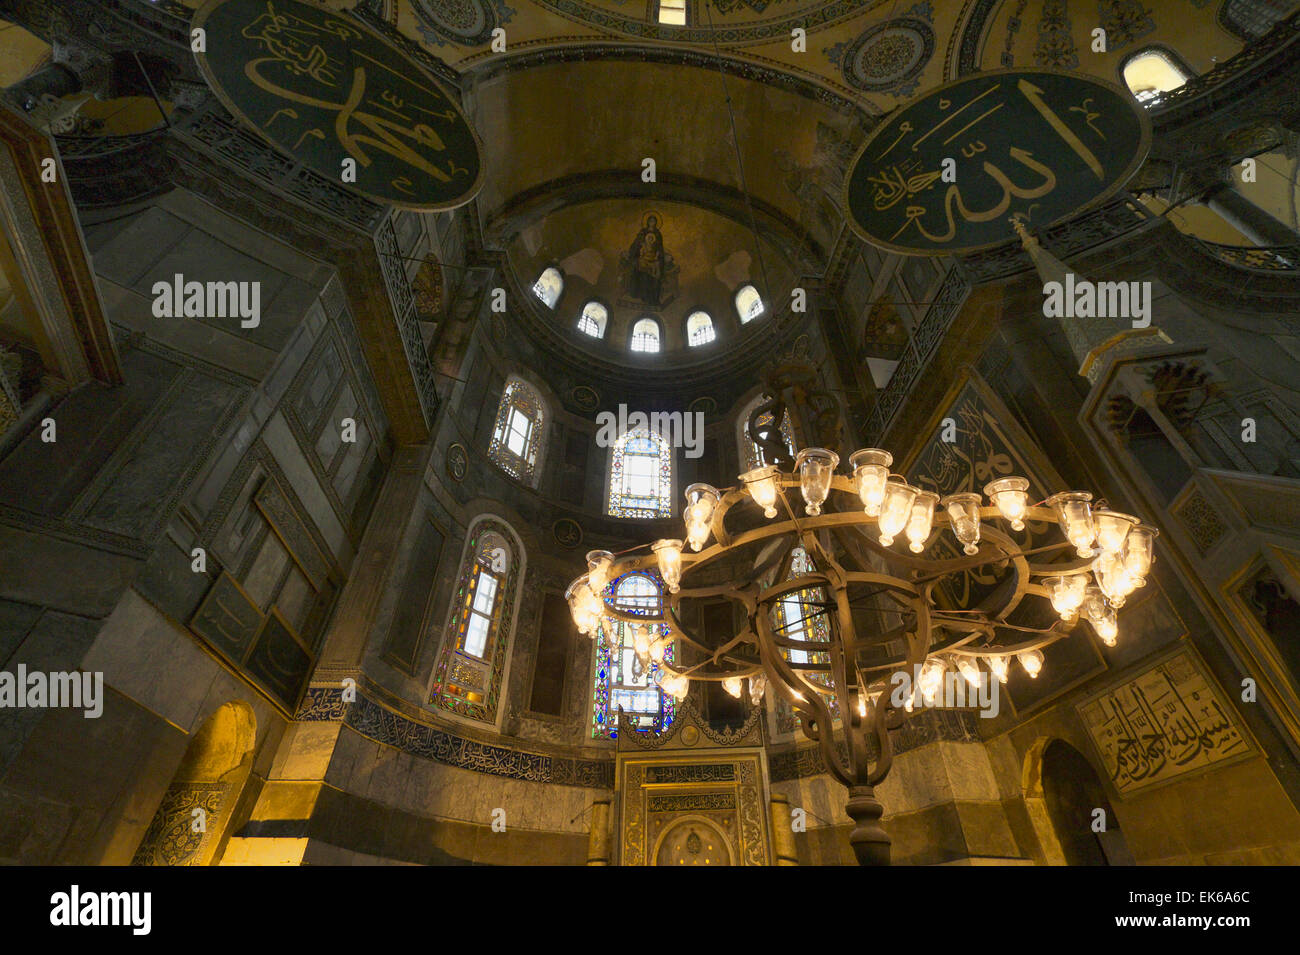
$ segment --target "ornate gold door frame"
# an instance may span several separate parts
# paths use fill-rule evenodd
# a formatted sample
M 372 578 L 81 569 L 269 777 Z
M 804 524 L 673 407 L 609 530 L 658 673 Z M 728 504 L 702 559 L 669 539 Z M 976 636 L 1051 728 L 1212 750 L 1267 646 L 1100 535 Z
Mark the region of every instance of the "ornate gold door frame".
M 762 749 L 730 750 L 692 753 L 668 752 L 658 755 L 639 753 L 619 754 L 616 783 L 619 803 L 619 862 L 623 865 L 699 864 L 772 865 L 766 811 L 766 768 Z

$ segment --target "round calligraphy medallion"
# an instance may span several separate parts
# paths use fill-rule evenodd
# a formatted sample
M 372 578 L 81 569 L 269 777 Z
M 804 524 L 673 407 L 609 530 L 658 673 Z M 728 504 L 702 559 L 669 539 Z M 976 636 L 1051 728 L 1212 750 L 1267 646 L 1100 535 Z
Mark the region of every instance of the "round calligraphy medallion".
M 211 0 L 195 14 L 190 29 L 204 31 L 205 52 L 195 53 L 200 71 L 218 99 L 246 126 L 311 170 L 376 202 L 425 211 L 453 208 L 471 200 L 482 183 L 481 143 L 455 100 L 416 61 L 361 22 L 345 14 L 298 0 Z
M 467 474 L 468 466 L 468 455 L 465 447 L 459 443 L 454 443 L 448 449 L 445 461 L 446 470 L 448 475 L 458 482 L 463 481 Z
M 581 528 L 574 520 L 567 518 L 561 518 L 552 525 L 552 533 L 555 540 L 559 545 L 567 549 L 576 548 L 583 540 L 583 533 Z
M 861 237 L 881 248 L 912 255 L 944 255 L 982 250 L 1017 238 L 1012 223 L 1019 218 L 1033 230 L 1045 227 L 1101 202 L 1123 186 L 1135 174 L 1150 148 L 1151 120 L 1130 93 L 1111 83 L 1082 75 L 1051 69 L 1003 70 L 975 73 L 927 92 L 890 116 L 874 132 L 855 158 L 845 182 L 844 198 L 851 226 Z

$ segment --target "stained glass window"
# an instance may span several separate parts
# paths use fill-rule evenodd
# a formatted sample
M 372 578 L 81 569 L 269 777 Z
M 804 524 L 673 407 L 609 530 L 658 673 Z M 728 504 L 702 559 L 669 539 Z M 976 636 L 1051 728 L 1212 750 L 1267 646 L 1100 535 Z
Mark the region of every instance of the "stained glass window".
M 687 329 L 688 345 L 692 347 L 698 346 L 715 340 L 715 331 L 711 318 L 707 313 L 700 311 L 692 314 L 687 320 Z
M 634 324 L 630 347 L 632 351 L 651 353 L 658 352 L 660 348 L 659 326 L 655 320 L 650 318 L 641 318 Z
M 647 665 L 637 656 L 632 623 L 606 621 L 596 637 L 596 672 L 593 703 L 592 738 L 617 738 L 619 706 L 640 731 L 660 731 L 670 726 L 675 716 L 675 699 L 658 689 L 661 667 L 651 659 Z M 612 580 L 604 594 L 610 606 L 632 615 L 657 616 L 662 612 L 663 584 L 657 573 L 634 571 Z M 662 624 L 647 624 L 649 641 L 661 639 L 668 631 Z M 673 663 L 673 648 L 670 644 L 664 651 L 664 661 Z
M 824 605 L 828 601 L 823 587 L 811 587 L 784 595 L 772 610 L 773 626 L 779 634 L 790 639 L 828 645 L 831 638 L 830 627 L 830 612 Z M 825 652 L 809 649 L 784 648 L 781 652 L 791 664 L 827 664 L 830 656 Z M 796 547 L 793 552 L 788 579 L 815 572 L 812 560 L 802 547 Z M 827 675 L 819 672 L 801 671 L 802 675 L 811 682 L 829 685 Z M 828 698 L 827 702 L 835 713 L 833 701 Z
M 488 451 L 489 455 L 494 462 L 513 477 L 531 486 L 536 484 L 536 468 L 545 422 L 545 406 L 537 391 L 521 379 L 512 377 L 507 383 L 502 395 L 492 439 Z
M 600 338 L 604 336 L 608 315 L 607 309 L 598 302 L 592 301 L 585 306 L 578 322 L 578 330 L 594 338 Z
M 758 290 L 752 285 L 744 285 L 736 294 L 734 300 L 738 315 L 743 325 L 764 313 L 765 308 Z
M 564 282 L 561 273 L 555 267 L 549 267 L 540 274 L 533 287 L 533 293 L 549 308 L 554 309 L 562 293 Z
M 754 469 L 771 463 L 751 435 L 749 425 L 749 416 L 757 405 L 768 399 L 764 396 L 760 396 L 740 413 L 741 428 L 741 453 L 746 463 L 746 469 Z M 788 413 L 782 416 L 780 434 L 791 456 L 797 451 Z M 758 417 L 759 428 L 772 426 L 773 416 L 769 411 Z
M 436 665 L 430 700 L 434 706 L 487 722 L 495 722 L 519 577 L 517 553 L 512 535 L 504 524 L 488 517 L 471 525 L 452 606 L 446 639 Z
M 628 432 L 618 439 L 611 451 L 608 515 L 618 517 L 647 518 L 668 517 L 672 515 L 672 453 L 668 440 L 647 429 L 636 429 Z

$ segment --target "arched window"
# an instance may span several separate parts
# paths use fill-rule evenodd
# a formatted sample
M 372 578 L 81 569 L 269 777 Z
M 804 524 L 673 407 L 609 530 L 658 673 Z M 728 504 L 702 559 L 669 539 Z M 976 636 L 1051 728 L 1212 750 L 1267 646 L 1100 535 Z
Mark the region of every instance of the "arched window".
M 1152 105 L 1164 93 L 1178 88 L 1191 78 L 1191 73 L 1166 52 L 1152 46 L 1135 53 L 1124 62 L 1122 73 L 1125 83 L 1142 105 Z
M 688 317 L 686 326 L 687 330 L 688 345 L 692 347 L 702 345 L 715 340 L 715 330 L 710 316 L 702 311 L 697 311 Z
M 741 457 L 748 471 L 771 463 L 750 433 L 749 422 L 750 416 L 758 405 L 770 399 L 765 395 L 759 395 L 742 410 L 739 416 L 740 448 Z M 788 413 L 782 417 L 780 429 L 781 436 L 792 457 L 796 450 L 795 442 Z M 758 418 L 758 425 L 770 427 L 773 421 L 772 412 L 766 412 Z
M 617 738 L 619 706 L 640 731 L 660 731 L 670 726 L 675 714 L 675 699 L 657 688 L 662 671 L 651 654 L 637 654 L 635 625 L 620 621 L 611 622 L 607 620 L 596 636 L 596 659 L 592 725 L 592 738 Z M 635 571 L 614 579 L 604 594 L 611 606 L 630 615 L 660 615 L 663 599 L 663 584 L 656 573 Z M 663 624 L 645 624 L 647 643 L 665 638 L 669 632 Z M 670 642 L 663 648 L 664 662 L 673 663 L 673 648 Z
M 596 301 L 588 302 L 584 308 L 578 322 L 578 330 L 594 338 L 603 338 L 607 324 L 608 312 L 605 306 Z
M 522 568 L 522 551 L 512 530 L 503 521 L 487 516 L 478 518 L 469 529 L 462 563 L 452 602 L 445 640 L 434 670 L 429 702 L 439 708 L 488 723 L 498 723 L 498 710 Z
M 639 429 L 626 432 L 614 444 L 611 453 L 609 492 L 607 513 L 614 517 L 652 518 L 672 516 L 672 458 L 671 447 L 666 439 L 647 429 Z
M 641 318 L 634 324 L 630 345 L 631 351 L 638 352 L 654 353 L 660 351 L 660 337 L 658 323 L 652 318 Z
M 563 290 L 564 280 L 559 270 L 553 267 L 548 267 L 541 274 L 533 286 L 533 293 L 549 308 L 554 309 Z
M 737 312 L 741 323 L 746 323 L 763 314 L 765 307 L 757 290 L 753 285 L 744 285 L 736 294 L 734 299 Z
M 531 486 L 536 485 L 537 467 L 546 416 L 544 403 L 536 390 L 518 377 L 511 377 L 503 392 L 488 453 L 496 464 L 516 479 Z

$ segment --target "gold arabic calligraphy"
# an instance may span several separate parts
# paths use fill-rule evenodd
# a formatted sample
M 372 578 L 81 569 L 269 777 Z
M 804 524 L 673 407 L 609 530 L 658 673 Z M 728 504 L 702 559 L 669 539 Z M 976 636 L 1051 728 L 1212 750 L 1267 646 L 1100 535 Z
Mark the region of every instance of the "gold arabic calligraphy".
M 1119 792 L 1137 789 L 1250 750 L 1232 717 L 1219 702 L 1206 681 L 1184 653 L 1179 655 L 1083 707 L 1082 715 Z
M 246 61 L 243 73 L 259 88 L 281 100 L 333 114 L 333 133 L 344 150 L 364 169 L 373 165 L 372 149 L 386 154 L 443 184 L 470 171 L 450 159 L 435 163 L 429 153 L 444 153 L 447 145 L 429 121 L 457 122 L 457 111 L 448 103 L 446 109 L 428 109 L 410 101 L 418 96 L 432 103 L 446 103 L 446 97 L 434 88 L 416 83 L 358 49 L 351 49 L 353 63 L 349 74 L 345 63 L 322 44 L 333 40 L 333 47 L 363 38 L 361 34 L 338 19 L 325 14 L 319 23 L 277 11 L 272 0 L 267 1 L 266 12 L 242 30 L 243 37 L 255 41 L 268 55 Z M 288 88 L 274 78 L 278 72 L 282 77 L 311 78 L 319 88 L 315 95 Z M 262 128 L 269 128 L 278 120 L 299 120 L 298 110 L 284 106 L 272 112 Z M 393 188 L 411 195 L 411 177 L 396 176 L 388 184 Z M 295 148 L 308 138 L 326 139 L 325 131 L 315 126 L 300 133 Z M 381 77 L 372 92 L 372 75 Z
M 938 106 L 944 117 L 922 133 L 906 119 L 899 123 L 898 133 L 873 160 L 881 165 L 867 177 L 874 211 L 883 212 L 903 203 L 903 222 L 888 239 L 892 241 L 914 226 L 918 236 L 937 246 L 950 242 L 958 235 L 958 222 L 979 223 L 1025 215 L 1025 208 L 1012 211 L 1013 201 L 1042 199 L 1058 187 L 1057 170 L 1026 148 L 1011 145 L 997 162 L 987 154 L 979 163 L 979 170 L 1001 190 L 1000 198 L 983 208 L 972 207 L 956 180 L 954 160 L 945 157 L 938 168 L 921 168 L 921 160 L 915 154 L 924 141 L 955 124 L 942 143 L 946 145 L 962 137 L 964 141 L 957 147 L 966 160 L 989 152 L 986 140 L 966 135 L 1008 103 L 987 98 L 1003 88 L 999 81 L 954 109 L 951 99 L 939 98 Z M 1043 89 L 1023 78 L 1002 94 L 1022 97 L 1100 181 L 1105 179 L 1104 168 L 1093 152 L 1047 103 Z M 1094 123 L 1102 116 L 1093 107 L 1093 97 L 1068 108 L 1083 115 L 1088 127 L 1102 140 L 1106 137 Z M 898 146 L 912 133 L 920 133 L 898 157 L 885 162 Z M 949 183 L 940 200 L 932 199 L 936 185 Z M 1010 163 L 1023 167 L 1018 173 Z

